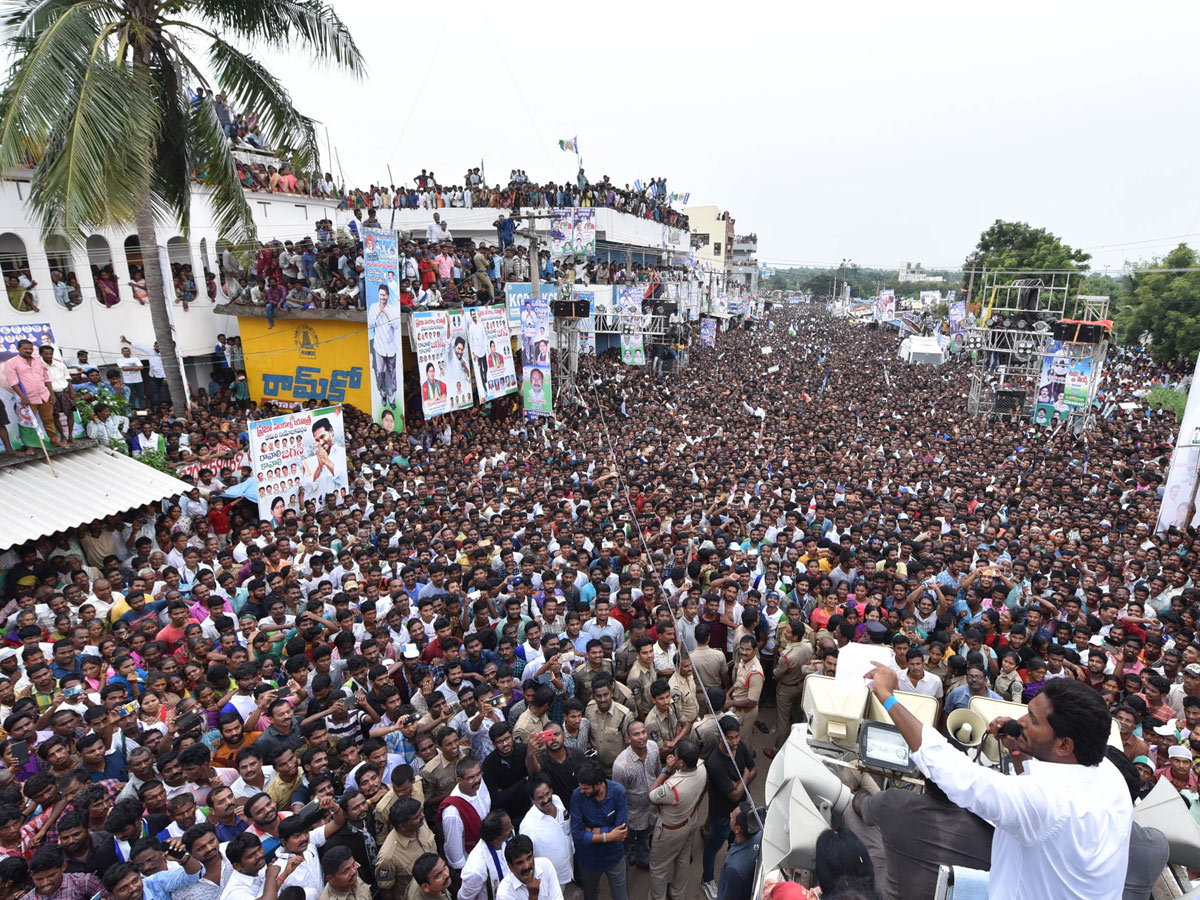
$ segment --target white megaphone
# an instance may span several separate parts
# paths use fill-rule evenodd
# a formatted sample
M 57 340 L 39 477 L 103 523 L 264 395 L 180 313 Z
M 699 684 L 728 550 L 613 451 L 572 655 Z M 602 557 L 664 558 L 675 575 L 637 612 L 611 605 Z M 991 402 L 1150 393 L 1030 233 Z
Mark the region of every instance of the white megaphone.
M 968 708 L 960 708 L 950 713 L 946 722 L 947 731 L 952 741 L 964 749 L 974 748 L 980 745 L 987 733 L 988 725 L 987 721 L 977 712 Z

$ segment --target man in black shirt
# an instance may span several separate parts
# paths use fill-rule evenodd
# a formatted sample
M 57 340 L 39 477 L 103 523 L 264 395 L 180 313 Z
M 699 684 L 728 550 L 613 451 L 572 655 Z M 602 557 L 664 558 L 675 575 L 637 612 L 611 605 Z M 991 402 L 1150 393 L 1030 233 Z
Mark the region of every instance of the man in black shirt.
M 488 735 L 495 749 L 482 762 L 482 775 L 492 799 L 492 809 L 506 809 L 512 818 L 519 821 L 529 809 L 530 803 L 527 786 L 528 773 L 526 748 L 523 743 L 515 740 L 511 726 L 506 722 L 498 722 L 491 726 Z
M 740 741 L 740 724 L 735 716 L 723 716 L 719 724 L 725 739 L 706 760 L 709 783 L 709 835 L 704 845 L 702 882 L 707 896 L 715 897 L 715 859 L 720 848 L 729 841 L 730 833 L 730 814 L 746 796 L 747 789 L 757 774 L 752 750 Z M 726 750 L 726 742 L 732 756 Z
M 553 736 L 548 742 L 539 745 L 535 734 L 528 746 L 526 758 L 526 766 L 530 778 L 542 773 L 547 777 L 555 793 L 562 801 L 565 807 L 569 807 L 572 792 L 578 784 L 577 775 L 578 770 L 586 758 L 585 754 L 577 748 L 570 748 L 565 745 L 563 729 L 558 723 L 550 722 L 545 730 L 553 732 Z

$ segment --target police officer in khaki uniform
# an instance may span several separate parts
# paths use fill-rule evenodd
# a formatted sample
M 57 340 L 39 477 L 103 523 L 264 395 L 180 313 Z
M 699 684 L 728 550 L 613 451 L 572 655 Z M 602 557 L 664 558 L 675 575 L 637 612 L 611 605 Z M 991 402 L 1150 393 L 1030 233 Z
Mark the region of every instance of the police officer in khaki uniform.
M 526 708 L 518 718 L 513 728 L 514 738 L 522 743 L 528 744 L 532 735 L 544 731 L 550 721 L 548 714 L 555 698 L 555 690 L 547 685 L 541 684 L 537 688 L 528 700 Z
M 736 647 L 737 661 L 733 674 L 733 683 L 727 693 L 727 707 L 739 720 L 743 733 L 750 734 L 749 729 L 758 719 L 759 701 L 765 678 L 765 673 L 757 654 L 755 637 L 747 634 L 742 636 Z
M 585 716 L 589 722 L 589 738 L 591 747 L 596 751 L 598 760 L 610 776 L 613 763 L 626 746 L 626 728 L 636 717 L 629 709 L 614 701 L 611 677 L 601 673 L 592 680 L 593 698 L 585 708 Z
M 805 637 L 805 625 L 801 622 L 789 621 L 784 632 L 786 641 L 773 670 L 776 686 L 776 697 L 778 724 L 774 748 L 767 748 L 763 753 L 771 759 L 789 736 L 792 724 L 801 720 L 801 698 L 806 666 L 813 657 L 813 646 Z
M 666 767 L 651 787 L 648 798 L 656 806 L 658 814 L 651 846 L 650 869 L 650 900 L 666 900 L 668 885 L 674 898 L 690 898 L 694 839 L 701 823 L 698 813 L 707 785 L 707 774 L 695 741 L 685 737 L 667 757 Z
M 395 802 L 404 797 L 411 797 L 423 805 L 424 801 L 423 786 L 419 778 L 415 777 L 412 767 L 406 764 L 394 766 L 391 775 L 392 786 L 377 803 L 373 813 L 378 829 L 378 839 L 383 842 L 391 832 L 390 811 Z
M 687 653 L 677 653 L 675 659 L 675 672 L 670 676 L 669 683 L 673 703 L 683 722 L 695 722 L 700 713 L 697 691 L 693 668 L 690 657 Z
M 647 637 L 641 637 L 635 643 L 637 657 L 626 678 L 626 684 L 636 703 L 636 711 L 639 718 L 644 718 L 652 706 L 650 688 L 656 678 L 653 661 L 654 641 Z
M 691 730 L 691 723 L 684 723 L 671 697 L 669 682 L 663 678 L 658 678 L 651 687 L 653 706 L 645 719 L 645 725 L 653 740 L 663 750 L 663 756 L 672 751 L 677 741 L 688 736 Z
M 719 722 L 726 704 L 726 692 L 719 686 L 710 686 L 706 692 L 708 701 L 702 709 L 702 715 L 694 724 L 689 738 L 698 743 L 701 759 L 707 759 L 721 742 Z
M 615 668 L 613 663 L 605 658 L 601 641 L 594 639 L 587 641 L 584 663 L 572 672 L 575 684 L 576 696 L 585 706 L 591 700 L 591 683 L 594 677 L 602 673 L 606 673 L 615 676 Z
M 420 774 L 426 807 L 435 811 L 442 800 L 448 796 L 457 782 L 456 769 L 459 758 L 460 744 L 458 734 L 448 727 L 443 727 L 436 735 L 438 754 L 424 765 Z
M 393 803 L 389 812 L 391 831 L 379 851 L 376 862 L 376 882 L 379 900 L 404 900 L 412 877 L 413 865 L 422 854 L 436 852 L 436 839 L 425 820 L 422 804 L 412 797 L 400 797 Z

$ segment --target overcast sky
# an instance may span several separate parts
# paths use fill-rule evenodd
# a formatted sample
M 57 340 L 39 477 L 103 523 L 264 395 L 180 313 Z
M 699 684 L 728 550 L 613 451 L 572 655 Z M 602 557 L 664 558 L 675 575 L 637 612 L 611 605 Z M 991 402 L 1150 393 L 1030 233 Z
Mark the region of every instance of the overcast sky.
M 692 205 L 715 204 L 732 212 L 739 233 L 758 233 L 761 259 L 770 264 L 836 264 L 845 256 L 862 265 L 897 266 L 907 260 L 955 268 L 995 218 L 1029 221 L 1092 253 L 1095 265 L 1110 266 L 1163 253 L 1185 236 L 1200 244 L 1200 126 L 1194 42 L 1200 23 L 1200 3 L 1170 2 L 846 3 L 610 3 L 420 4 L 333 0 L 367 58 L 364 81 L 316 69 L 297 56 L 268 59 L 292 87 L 298 107 L 328 127 L 348 183 L 361 187 L 388 177 L 407 181 L 424 167 L 451 184 L 483 159 L 490 182 L 520 166 L 536 181 L 574 177 L 574 156 L 558 150 L 557 139 L 578 136 L 588 176 L 609 175 L 618 185 L 662 175 L 672 191 L 690 191 Z

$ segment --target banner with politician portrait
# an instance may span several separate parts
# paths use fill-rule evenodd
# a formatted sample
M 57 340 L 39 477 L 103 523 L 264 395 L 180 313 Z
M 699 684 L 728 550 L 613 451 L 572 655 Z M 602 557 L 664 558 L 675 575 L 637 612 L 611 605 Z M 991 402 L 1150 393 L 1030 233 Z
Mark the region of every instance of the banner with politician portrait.
M 952 300 L 949 304 L 949 322 L 950 332 L 951 336 L 960 334 L 965 331 L 966 307 L 965 301 L 961 300 Z
M 618 287 L 616 294 L 616 312 L 618 328 L 620 333 L 621 355 L 622 362 L 628 365 L 645 365 L 645 358 L 643 341 L 642 302 L 645 290 L 642 286 L 635 285 Z
M 700 346 L 703 348 L 711 348 L 715 347 L 716 330 L 717 323 L 715 319 L 709 318 L 701 320 L 700 327 Z
M 549 416 L 553 414 L 552 403 L 552 390 L 550 370 L 549 365 L 528 365 L 523 367 L 522 374 L 522 391 L 524 410 L 527 416 Z
M 549 311 L 549 298 L 545 292 L 538 297 L 530 296 L 524 300 L 520 313 L 522 366 L 533 365 L 549 365 L 550 358 Z
M 364 274 L 362 288 L 365 292 L 367 327 L 371 375 L 372 419 L 382 425 L 385 411 L 393 430 L 403 430 L 404 413 L 403 366 L 403 332 L 398 280 L 398 251 L 396 234 L 378 229 L 363 229 Z
M 474 369 L 476 387 L 480 402 L 488 402 L 516 391 L 518 387 L 515 373 L 507 314 L 504 304 L 488 307 L 470 307 L 466 312 L 467 343 Z
M 595 316 L 589 316 L 579 320 L 578 331 L 578 351 L 580 355 L 596 355 Z
M 551 255 L 556 258 L 567 256 L 595 256 L 596 232 L 595 208 L 562 208 L 553 210 L 550 222 L 550 235 Z
M 309 410 L 249 423 L 252 477 L 256 484 L 260 519 L 270 519 L 275 525 L 283 521 L 285 510 L 300 511 L 307 500 L 314 500 L 320 508 L 329 494 L 344 498 L 349 488 L 342 407 L 338 406 L 317 410 Z
M 420 310 L 412 312 L 411 323 L 413 340 L 416 350 L 421 402 L 424 416 L 427 420 L 450 411 L 450 395 L 446 378 L 448 319 L 446 312 L 441 310 Z
M 447 310 L 448 331 L 445 368 L 447 389 L 450 396 L 450 409 L 455 410 L 467 408 L 473 405 L 475 396 L 471 370 L 471 360 L 468 345 L 468 317 L 462 309 Z

